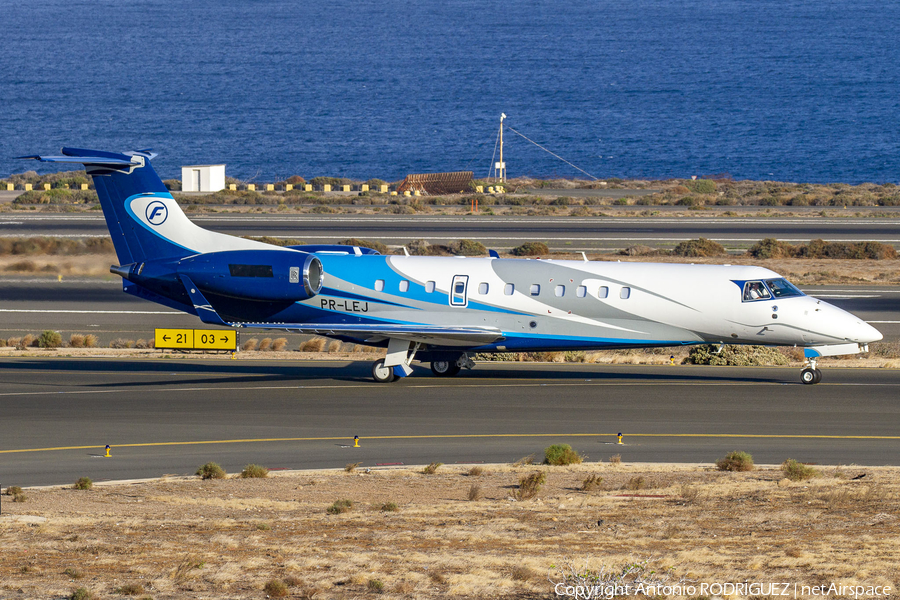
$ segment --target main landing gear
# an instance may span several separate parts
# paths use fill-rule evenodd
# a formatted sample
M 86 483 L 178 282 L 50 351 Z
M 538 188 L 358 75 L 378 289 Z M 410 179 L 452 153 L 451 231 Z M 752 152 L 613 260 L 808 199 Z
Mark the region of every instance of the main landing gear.
M 392 338 L 389 343 L 387 356 L 383 359 L 379 359 L 372 364 L 372 377 L 378 383 L 389 383 L 406 376 L 412 372 L 410 365 L 420 344 L 399 341 L 395 342 Z M 474 361 L 465 353 L 459 354 L 443 352 L 424 357 L 424 359 L 433 358 L 430 364 L 433 374 L 439 377 L 451 377 L 457 375 L 461 369 L 472 369 L 475 365 Z
M 800 377 L 802 383 L 807 385 L 820 383 L 822 377 L 822 371 L 817 368 L 816 362 L 815 358 L 809 358 L 807 365 L 801 372 Z

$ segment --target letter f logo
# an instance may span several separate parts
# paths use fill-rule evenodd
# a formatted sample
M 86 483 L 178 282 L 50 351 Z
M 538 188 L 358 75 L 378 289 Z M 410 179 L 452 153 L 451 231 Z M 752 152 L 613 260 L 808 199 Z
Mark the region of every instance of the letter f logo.
M 165 204 L 160 201 L 154 201 L 148 205 L 145 211 L 145 215 L 149 223 L 153 225 L 161 225 L 167 218 L 167 209 Z

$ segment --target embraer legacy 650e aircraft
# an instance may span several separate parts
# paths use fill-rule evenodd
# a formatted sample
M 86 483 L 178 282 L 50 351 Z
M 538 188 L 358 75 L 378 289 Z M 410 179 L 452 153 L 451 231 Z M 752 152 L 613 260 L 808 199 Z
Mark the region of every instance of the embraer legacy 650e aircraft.
M 473 366 L 471 354 L 492 352 L 589 350 L 727 343 L 802 346 L 808 361 L 800 373 L 803 384 L 820 382 L 817 357 L 858 353 L 883 336 L 860 318 L 803 293 L 777 273 L 760 267 L 512 259 L 453 257 L 383 256 L 371 249 L 345 246 L 276 246 L 201 229 L 186 217 L 149 162 L 156 154 L 146 150 L 117 153 L 63 147 L 61 156 L 29 156 L 40 161 L 83 164 L 94 182 L 120 264 L 110 270 L 123 278 L 124 292 L 196 315 L 205 323 L 238 328 L 268 329 L 321 335 L 345 341 L 387 347 L 386 357 L 373 363 L 372 374 L 376 382 L 389 382 L 412 373 L 412 359 L 429 362 L 435 375 L 450 376 Z

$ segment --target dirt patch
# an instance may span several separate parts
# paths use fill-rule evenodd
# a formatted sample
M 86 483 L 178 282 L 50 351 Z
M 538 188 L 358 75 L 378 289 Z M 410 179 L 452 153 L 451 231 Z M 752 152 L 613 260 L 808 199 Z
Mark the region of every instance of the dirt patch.
M 196 478 L 169 478 L 131 483 L 96 484 L 90 492 L 58 487 L 24 489 L 26 503 L 4 502 L 0 526 L 0 594 L 5 598 L 62 597 L 80 586 L 104 598 L 129 585 L 141 586 L 151 598 L 265 598 L 264 586 L 275 578 L 287 583 L 291 598 L 353 598 L 384 591 L 392 598 L 551 598 L 563 565 L 615 568 L 647 558 L 649 568 L 668 571 L 672 581 L 829 583 L 896 586 L 900 582 L 898 536 L 900 532 L 900 467 L 817 467 L 822 475 L 805 483 L 789 483 L 774 465 L 745 473 L 723 473 L 708 466 L 589 463 L 569 467 L 481 465 L 482 473 L 469 475 L 472 465 L 445 465 L 432 475 L 423 475 L 421 467 L 381 468 L 277 473 L 267 479 L 200 480 Z M 519 478 L 537 470 L 545 472 L 547 481 L 533 500 L 514 500 Z M 329 515 L 327 508 L 343 498 L 353 502 L 350 511 Z M 581 490 L 588 475 L 600 476 L 600 483 Z

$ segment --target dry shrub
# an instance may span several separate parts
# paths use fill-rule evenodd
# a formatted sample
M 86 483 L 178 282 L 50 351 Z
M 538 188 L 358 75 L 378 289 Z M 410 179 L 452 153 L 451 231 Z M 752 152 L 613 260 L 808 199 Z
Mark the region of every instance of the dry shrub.
M 680 487 L 680 496 L 683 504 L 693 504 L 699 501 L 701 498 L 700 490 L 694 486 L 685 484 Z
M 59 348 L 62 344 L 62 337 L 59 332 L 52 330 L 44 330 L 38 339 L 38 346 L 46 349 Z
M 267 337 L 260 340 L 258 347 L 258 351 L 263 352 L 269 351 L 271 347 L 272 343 L 272 339 Z
M 815 477 L 819 475 L 819 472 L 814 468 L 799 462 L 794 459 L 787 459 L 781 466 L 781 470 L 787 478 L 793 481 L 804 481 Z
M 376 593 L 383 593 L 384 589 L 384 583 L 377 579 L 370 579 L 367 583 L 367 587 L 371 592 Z
M 528 475 L 524 476 L 519 479 L 519 486 L 516 492 L 516 500 L 524 500 L 532 498 L 536 496 L 546 481 L 546 474 L 540 471 L 536 471 Z
M 423 469 L 423 474 L 430 475 L 434 474 L 437 470 L 443 463 L 436 462 L 432 462 Z
M 512 466 L 517 467 L 534 464 L 535 456 L 536 455 L 533 454 L 523 457 L 512 463 Z
M 93 334 L 88 334 L 84 336 L 84 348 L 93 348 L 97 347 L 99 343 L 99 337 Z
M 116 338 L 109 343 L 109 347 L 116 349 L 122 349 L 133 348 L 135 344 L 134 340 L 132 340 L 121 338 Z
M 573 464 L 579 464 L 584 460 L 577 451 L 573 450 L 571 446 L 567 444 L 556 444 L 545 448 L 545 459 L 543 463 L 556 466 L 563 466 Z
M 301 343 L 300 348 L 300 352 L 321 352 L 324 350 L 327 340 L 324 338 L 316 337 Z
M 582 482 L 581 490 L 586 491 L 591 491 L 597 489 L 599 489 L 602 484 L 603 480 L 602 476 L 595 474 L 591 474 L 586 477 Z
M 69 341 L 69 346 L 73 348 L 80 348 L 84 347 L 85 336 L 81 334 L 71 334 Z
M 332 353 L 337 353 L 341 351 L 341 345 L 342 345 L 340 341 L 335 340 L 329 343 L 327 348 L 327 352 Z
M 247 340 L 243 343 L 241 347 L 242 351 L 253 351 L 257 349 L 258 341 L 256 338 L 252 338 Z
M 264 589 L 265 593 L 270 597 L 275 598 L 282 598 L 287 596 L 289 592 L 288 585 L 283 581 L 276 579 L 272 579 L 265 584 Z
M 755 469 L 752 455 L 742 451 L 733 451 L 728 453 L 725 457 L 716 462 L 717 469 L 721 471 L 751 471 Z
M 346 513 L 352 510 L 353 505 L 353 501 L 348 499 L 336 500 L 331 506 L 326 509 L 327 514 L 341 514 Z
M 467 499 L 470 501 L 474 501 L 479 500 L 482 496 L 482 489 L 480 485 L 474 484 L 470 486 L 467 495 Z
M 526 566 L 518 565 L 511 569 L 510 574 L 510 578 L 515 581 L 529 581 L 535 579 L 538 575 L 532 570 Z
M 34 345 L 36 340 L 35 336 L 31 334 L 28 334 L 23 337 L 19 339 L 16 345 L 16 349 L 23 350 Z
M 81 490 L 88 490 L 92 489 L 92 480 L 87 477 L 82 477 L 77 480 L 73 486 L 74 489 Z
M 122 586 L 116 589 L 116 593 L 128 596 L 132 596 L 142 594 L 145 592 L 143 586 L 138 583 L 130 583 Z
M 79 569 L 72 567 L 67 567 L 63 573 L 70 578 L 74 580 L 82 579 L 84 576 L 84 572 Z
M 20 350 L 19 346 L 20 342 L 21 342 L 21 338 L 13 337 L 11 337 L 6 340 L 6 344 L 10 347 L 14 347 Z
M 135 348 L 140 349 L 146 349 L 150 347 L 146 339 L 141 338 L 135 341 Z
M 202 480 L 213 479 L 224 479 L 226 476 L 226 471 L 216 463 L 212 462 L 209 462 L 199 467 L 196 473 Z
M 474 466 L 469 470 L 467 474 L 470 476 L 481 476 L 485 473 L 483 467 L 479 466 Z
M 380 509 L 383 512 L 398 512 L 399 508 L 398 504 L 392 501 L 390 501 L 383 504 Z
M 280 338 L 276 338 L 272 343 L 271 347 L 272 351 L 279 352 L 283 350 L 287 344 L 287 339 L 282 337 Z
M 348 463 L 344 468 L 345 472 L 352 473 L 356 471 L 357 467 L 359 467 L 361 463 L 362 462 L 358 462 L 354 463 Z
M 248 464 L 242 471 L 240 475 L 241 478 L 264 478 L 268 477 L 268 469 L 262 466 L 254 464 Z
M 609 460 L 610 464 L 615 465 L 619 465 L 622 463 L 622 459 L 620 454 L 616 454 L 616 455 L 611 456 Z
M 630 478 L 623 486 L 622 489 L 632 491 L 641 490 L 647 488 L 647 482 L 643 476 L 638 476 Z

